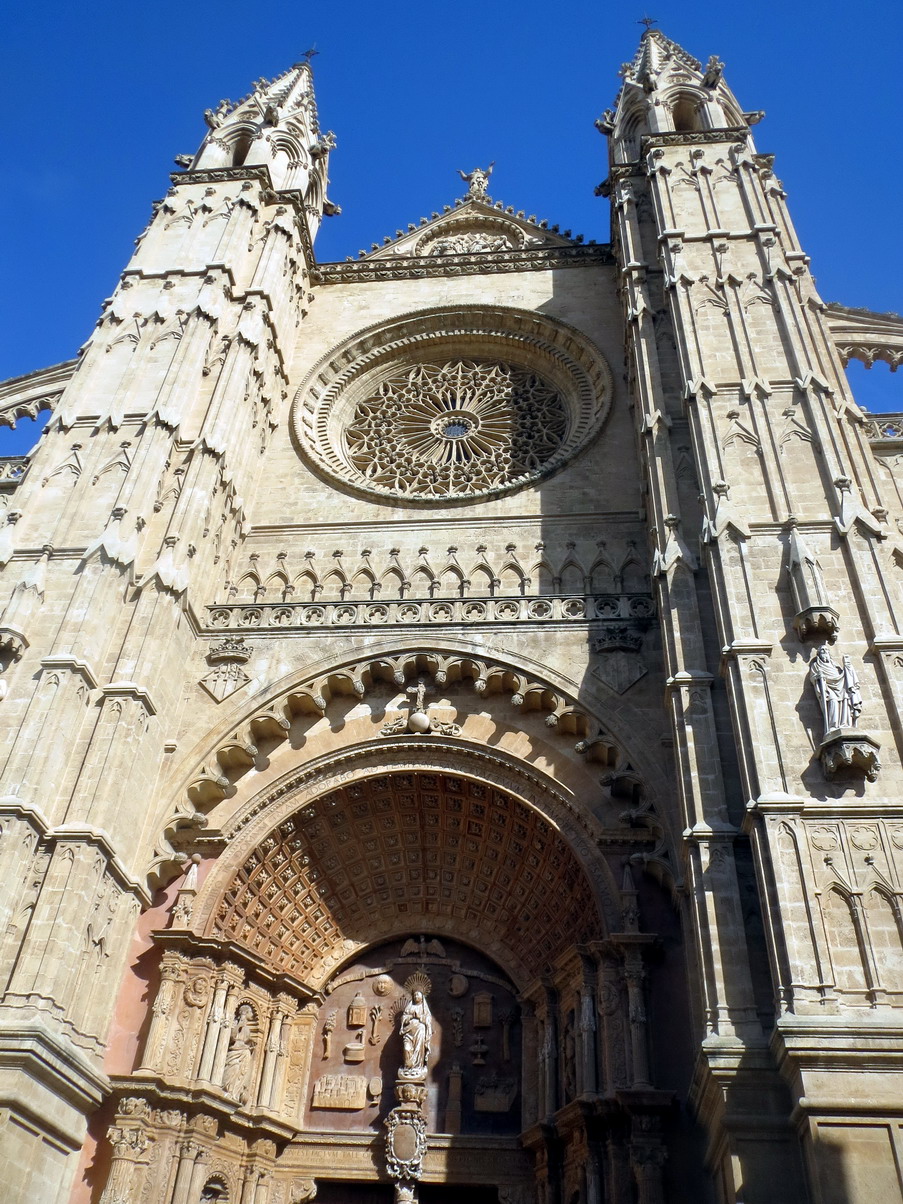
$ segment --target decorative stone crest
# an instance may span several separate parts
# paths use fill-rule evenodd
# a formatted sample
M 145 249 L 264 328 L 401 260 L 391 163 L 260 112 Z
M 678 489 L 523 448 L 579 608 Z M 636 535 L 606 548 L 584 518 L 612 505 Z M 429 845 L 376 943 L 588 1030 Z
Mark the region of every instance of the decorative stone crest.
M 242 667 L 250 659 L 251 651 L 245 644 L 243 636 L 230 636 L 211 649 L 207 656 L 207 661 L 213 668 L 199 683 L 219 704 L 251 680 Z
M 825 776 L 831 778 L 844 768 L 863 775 L 870 781 L 875 781 L 880 770 L 879 743 L 867 733 L 856 729 L 862 706 L 862 699 L 858 678 L 849 656 L 844 654 L 840 666 L 832 661 L 827 645 L 821 645 L 809 665 L 809 677 L 820 706 L 824 727 L 824 735 L 818 751 Z
M 605 627 L 592 641 L 592 648 L 599 656 L 599 661 L 593 671 L 594 675 L 619 694 L 623 694 L 647 673 L 646 664 L 638 654 L 642 646 L 642 634 L 626 624 L 612 624 Z
M 442 722 L 430 717 L 425 702 L 427 687 L 425 682 L 422 678 L 418 683 L 407 688 L 406 692 L 410 699 L 410 708 L 408 713 L 385 725 L 381 729 L 380 734 L 384 736 L 403 734 L 405 733 L 423 735 L 431 733 L 449 736 L 459 736 L 462 730 L 458 724 Z

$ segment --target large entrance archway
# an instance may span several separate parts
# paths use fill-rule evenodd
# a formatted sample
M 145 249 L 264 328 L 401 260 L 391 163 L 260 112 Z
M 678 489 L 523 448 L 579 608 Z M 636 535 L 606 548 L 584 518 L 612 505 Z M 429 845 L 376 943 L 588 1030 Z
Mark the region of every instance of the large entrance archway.
M 133 1073 L 114 1079 L 117 1106 L 107 1190 L 150 1204 L 191 1204 L 208 1197 L 239 1204 L 298 1204 L 303 1200 L 376 1202 L 400 1187 L 386 1141 L 398 1102 L 415 1097 L 425 1136 L 415 1186 L 422 1204 L 442 1204 L 451 1190 L 467 1191 L 487 1204 L 600 1203 L 602 1194 L 630 1200 L 640 1155 L 661 1149 L 669 1094 L 654 1091 L 646 1017 L 646 957 L 656 943 L 643 927 L 628 855 L 645 830 L 629 828 L 619 853 L 611 836 L 561 783 L 499 751 L 413 736 L 400 744 L 363 745 L 295 766 L 236 807 L 200 873 L 189 871 L 172 895 L 171 925 L 152 934 L 159 956 L 159 978 L 146 1040 Z M 414 1091 L 400 1092 L 403 1012 L 418 991 L 429 1007 L 433 1032 Z

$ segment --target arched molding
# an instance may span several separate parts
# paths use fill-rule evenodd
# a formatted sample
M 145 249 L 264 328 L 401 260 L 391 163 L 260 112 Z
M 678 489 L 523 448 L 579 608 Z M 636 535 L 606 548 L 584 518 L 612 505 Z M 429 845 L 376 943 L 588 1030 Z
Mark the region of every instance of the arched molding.
M 538 815 L 563 839 L 585 877 L 605 929 L 615 932 L 620 924 L 620 899 L 618 885 L 600 849 L 602 827 L 576 796 L 549 775 L 504 751 L 477 747 L 442 737 L 376 745 L 369 743 L 328 754 L 287 771 L 280 778 L 248 799 L 221 829 L 227 846 L 209 873 L 193 906 L 192 930 L 208 936 L 221 901 L 237 872 L 266 837 L 303 809 L 334 791 L 372 778 L 376 774 L 446 773 L 500 790 Z M 512 965 L 510 953 L 494 947 L 493 953 L 522 984 L 528 973 L 524 965 Z M 321 970 L 324 982 L 344 959 L 360 951 L 357 945 L 342 952 Z M 427 921 L 450 936 L 455 935 L 454 925 L 437 916 Z M 390 939 L 405 934 L 405 928 L 389 928 L 377 939 Z M 417 916 L 414 923 L 426 922 L 427 918 Z
M 278 744 L 287 741 L 297 721 L 312 727 L 326 717 L 330 701 L 341 698 L 364 702 L 371 686 L 390 684 L 401 692 L 422 672 L 472 687 L 482 712 L 490 709 L 495 741 L 501 730 L 523 732 L 522 714 L 533 711 L 544 716 L 543 755 L 563 773 L 564 765 L 577 770 L 589 760 L 611 771 L 629 766 L 644 779 L 649 806 L 661 818 L 667 811 L 657 803 L 671 792 L 666 768 L 636 736 L 648 728 L 648 717 L 619 698 L 617 707 L 609 707 L 590 684 L 583 688 L 527 658 L 505 660 L 487 655 L 485 647 L 460 643 L 400 648 L 387 640 L 373 643 L 367 660 L 336 661 L 328 658 L 288 675 L 240 704 L 185 757 L 185 769 L 173 787 L 168 808 L 155 826 L 155 846 L 146 871 L 152 890 L 176 874 L 184 856 L 173 845 L 183 843 L 185 831 L 205 828 L 221 800 L 236 796 L 240 779 L 255 767 L 259 738 Z
M 297 449 L 316 472 L 362 496 L 402 499 L 408 504 L 466 504 L 487 496 L 499 496 L 550 476 L 573 458 L 597 434 L 609 412 L 613 390 L 611 371 L 597 347 L 581 332 L 555 319 L 534 312 L 497 306 L 457 306 L 411 312 L 364 329 L 337 345 L 312 368 L 297 392 L 292 406 L 291 427 Z M 504 362 L 540 376 L 560 397 L 567 410 L 567 428 L 558 448 L 541 466 L 505 482 L 460 495 L 422 498 L 371 484 L 348 457 L 343 432 L 359 401 L 379 386 L 383 378 L 405 366 L 454 357 Z

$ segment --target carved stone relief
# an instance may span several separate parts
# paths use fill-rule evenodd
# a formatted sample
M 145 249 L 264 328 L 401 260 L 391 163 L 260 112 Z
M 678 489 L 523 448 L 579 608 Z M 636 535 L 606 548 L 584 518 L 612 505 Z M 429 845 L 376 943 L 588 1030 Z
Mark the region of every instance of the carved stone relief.
M 376 946 L 344 968 L 327 986 L 317 1025 L 319 1034 L 334 1024 L 329 1058 L 315 1058 L 309 1102 L 312 1125 L 342 1131 L 377 1131 L 399 1106 L 411 1108 L 424 1118 L 428 1132 L 444 1132 L 450 1115 L 454 1131 L 464 1133 L 514 1133 L 520 1129 L 521 1022 L 514 986 L 495 964 L 477 951 L 453 941 L 413 939 Z M 368 1009 L 379 1007 L 384 1018 L 378 1042 L 364 1042 L 364 1059 L 350 1072 L 344 1046 L 358 1028 L 347 1023 L 354 1001 L 360 998 Z M 475 1007 L 460 1009 L 455 992 L 463 978 L 470 986 Z

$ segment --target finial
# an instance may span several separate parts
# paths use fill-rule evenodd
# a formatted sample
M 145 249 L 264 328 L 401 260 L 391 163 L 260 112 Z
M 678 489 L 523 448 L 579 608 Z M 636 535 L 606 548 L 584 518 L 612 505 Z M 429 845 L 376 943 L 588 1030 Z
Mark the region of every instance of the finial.
M 637 23 L 644 25 L 647 32 L 651 29 L 652 26 L 658 24 L 658 20 L 645 15 Z
M 301 58 L 305 63 L 310 64 L 312 58 L 320 53 L 316 48 L 315 44 L 302 54 Z
M 469 174 L 458 168 L 458 173 L 464 181 L 468 183 L 468 199 L 486 199 L 488 183 L 496 162 L 492 161 L 486 169 L 476 167 Z

